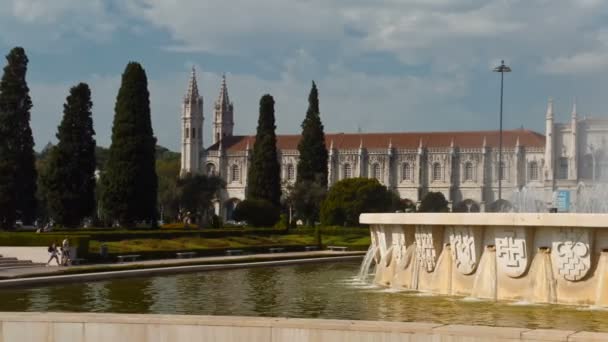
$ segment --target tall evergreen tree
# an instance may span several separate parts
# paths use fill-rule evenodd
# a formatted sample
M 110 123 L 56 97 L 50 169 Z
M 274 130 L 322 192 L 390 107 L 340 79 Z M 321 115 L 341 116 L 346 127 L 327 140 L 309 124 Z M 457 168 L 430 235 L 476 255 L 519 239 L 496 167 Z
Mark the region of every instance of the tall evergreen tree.
M 324 128 L 320 118 L 318 91 L 315 83 L 313 80 L 311 90 L 308 98 L 309 104 L 305 119 L 302 124 L 302 137 L 298 145 L 299 155 L 299 160 L 297 166 L 297 178 L 296 183 L 301 183 L 305 181 L 314 182 L 319 184 L 326 188 L 328 179 L 328 153 L 325 142 Z
M 150 221 L 155 225 L 157 214 L 157 192 L 158 182 L 155 167 L 155 149 L 156 139 L 153 134 L 150 113 L 150 107 L 146 73 L 140 64 L 135 62 L 130 62 L 123 73 L 121 87 L 118 93 L 115 108 L 115 114 L 112 131 L 112 139 L 107 164 L 102 175 L 102 207 L 107 219 L 116 220 L 123 226 L 133 225 L 137 221 Z
M 57 223 L 69 227 L 76 227 L 86 217 L 91 215 L 95 208 L 95 176 L 96 160 L 95 155 L 96 143 L 93 137 L 95 133 L 93 127 L 91 94 L 88 84 L 81 83 L 76 86 L 72 87 L 64 105 L 64 115 L 57 134 L 58 143 L 52 150 L 48 164 L 45 171 L 41 177 L 46 196 L 46 200 L 50 215 Z
M 26 79 L 28 59 L 23 48 L 15 47 L 6 57 L 8 62 L 4 69 L 4 73 L 0 82 L 0 138 L 0 189 L 0 226 L 5 229 L 12 228 L 16 219 L 21 218 L 26 225 L 34 220 L 36 208 L 37 174 L 35 166 L 34 143 L 30 123 L 30 111 L 32 104 Z
M 281 190 L 280 177 L 280 167 L 278 159 L 276 141 L 274 107 L 274 98 L 267 94 L 261 97 L 259 116 L 255 142 L 252 153 L 252 161 L 248 171 L 247 198 L 265 200 L 276 206 L 280 205 Z

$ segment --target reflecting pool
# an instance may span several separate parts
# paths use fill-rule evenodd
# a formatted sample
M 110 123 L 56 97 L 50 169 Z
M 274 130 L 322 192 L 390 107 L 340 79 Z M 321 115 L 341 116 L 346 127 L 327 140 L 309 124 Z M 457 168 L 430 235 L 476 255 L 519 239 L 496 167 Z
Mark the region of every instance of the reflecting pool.
M 370 320 L 408 321 L 538 328 L 555 328 L 573 330 L 608 331 L 608 311 L 558 305 L 531 305 L 524 303 L 493 302 L 454 297 L 436 296 L 415 292 L 402 292 L 376 287 L 356 280 L 361 262 L 346 262 L 340 263 L 229 270 L 144 278 L 135 278 L 22 289 L 0 290 L 0 311 L 53 311 L 222 315 L 267 316 Z

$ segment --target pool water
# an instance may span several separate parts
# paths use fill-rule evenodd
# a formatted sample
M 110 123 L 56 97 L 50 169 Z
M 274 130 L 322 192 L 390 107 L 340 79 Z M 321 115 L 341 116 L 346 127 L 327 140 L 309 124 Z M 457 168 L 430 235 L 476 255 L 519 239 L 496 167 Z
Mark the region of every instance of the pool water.
M 608 331 L 608 310 L 560 305 L 532 305 L 524 303 L 495 302 L 474 300 L 458 297 L 435 296 L 412 291 L 402 292 L 378 287 L 355 280 L 359 267 L 359 262 L 339 262 L 311 265 L 302 265 L 217 271 L 142 278 L 134 278 L 21 289 L 10 289 L 0 290 L 0 311 L 43 311 L 184 314 L 266 316 L 341 319 L 430 322 L 450 324 L 465 324 L 596 331 Z

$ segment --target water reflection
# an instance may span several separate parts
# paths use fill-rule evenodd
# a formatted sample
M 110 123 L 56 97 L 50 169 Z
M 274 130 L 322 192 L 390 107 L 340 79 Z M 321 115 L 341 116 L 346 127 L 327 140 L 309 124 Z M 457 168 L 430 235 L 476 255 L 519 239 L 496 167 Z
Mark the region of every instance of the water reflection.
M 208 272 L 159 277 L 122 279 L 109 281 L 61 285 L 40 288 L 0 290 L 0 311 L 43 311 L 159 313 L 302 317 L 369 320 L 416 321 L 461 324 L 470 324 L 577 330 L 608 331 L 608 311 L 557 305 L 529 305 L 525 303 L 497 303 L 486 301 L 471 301 L 456 297 L 444 297 L 409 291 L 394 291 L 363 284 L 355 279 L 360 263 L 336 263 L 334 264 L 307 265 Z

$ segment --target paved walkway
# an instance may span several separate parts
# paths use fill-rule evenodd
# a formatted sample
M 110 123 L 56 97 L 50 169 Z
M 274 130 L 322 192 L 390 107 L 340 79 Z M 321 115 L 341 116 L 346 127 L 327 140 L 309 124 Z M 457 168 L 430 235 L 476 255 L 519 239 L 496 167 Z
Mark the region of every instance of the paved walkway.
M 337 252 L 331 251 L 313 251 L 309 252 L 294 252 L 278 253 L 256 254 L 233 256 L 213 256 L 182 259 L 173 259 L 145 260 L 132 262 L 89 264 L 65 267 L 52 266 L 48 267 L 34 267 L 7 269 L 0 270 L 0 279 L 59 275 L 67 273 L 87 273 L 99 269 L 99 271 L 108 271 L 135 268 L 147 268 L 145 269 L 200 265 L 206 265 L 247 262 L 248 263 L 265 262 L 277 260 L 294 259 L 308 259 L 334 257 L 357 256 L 363 256 L 366 252 L 358 251 Z

